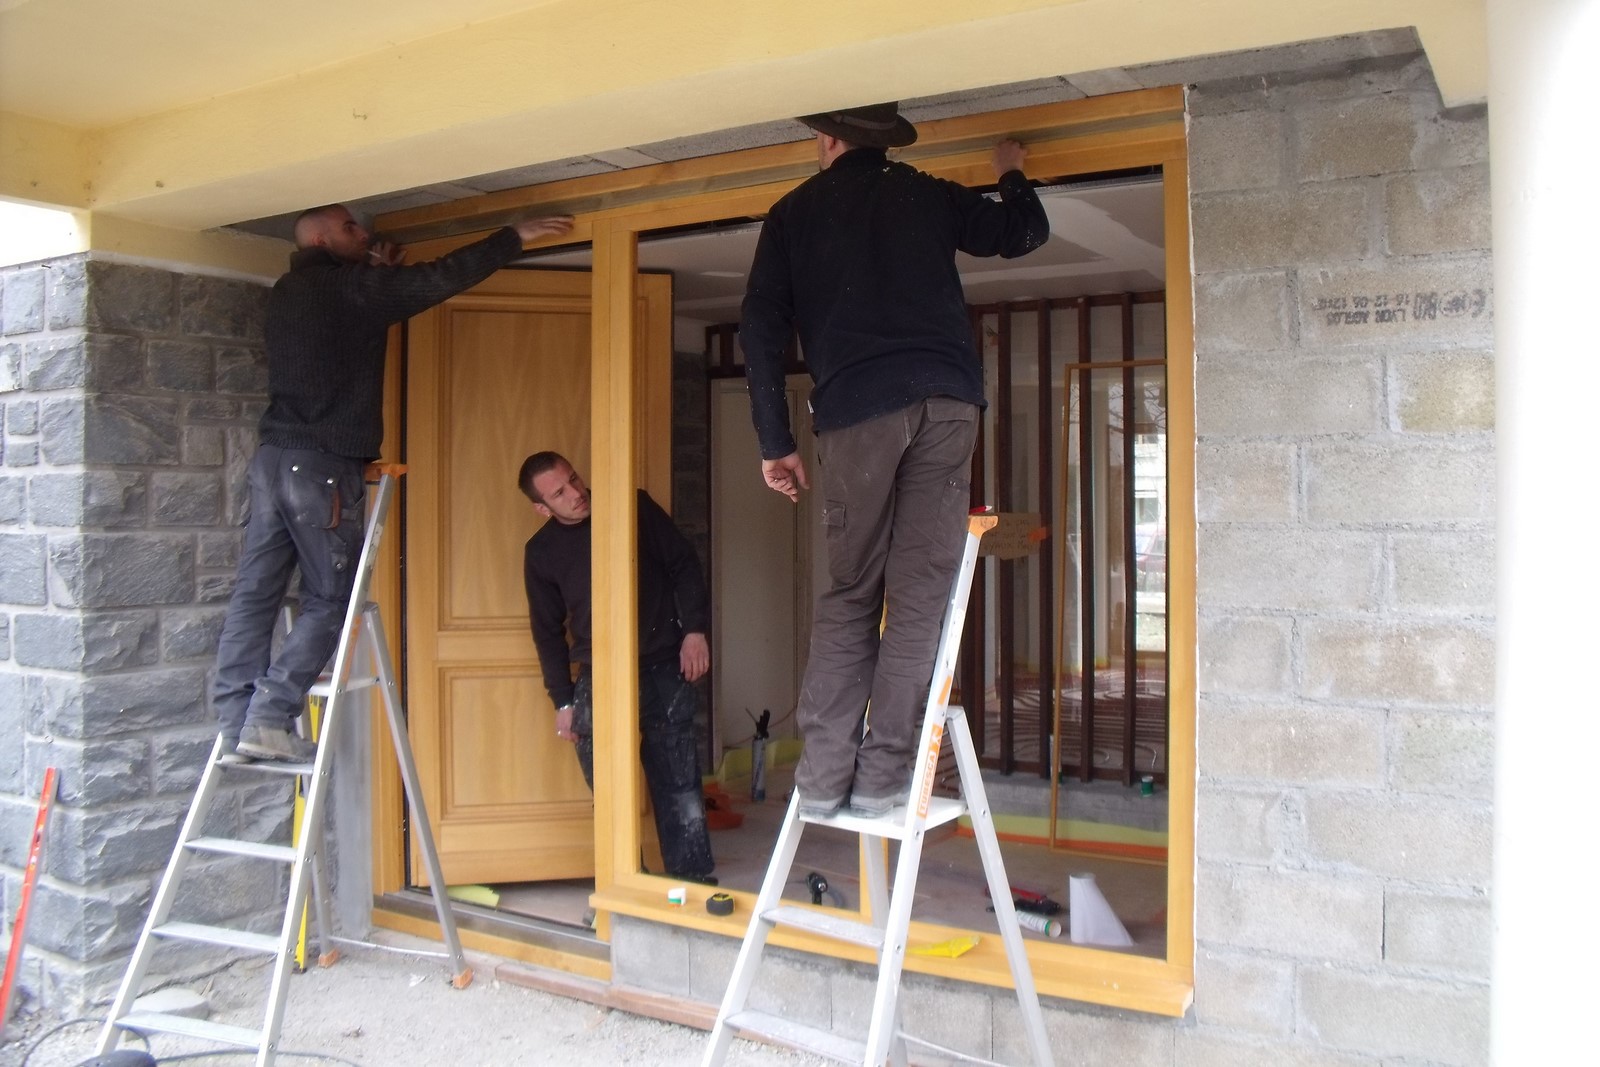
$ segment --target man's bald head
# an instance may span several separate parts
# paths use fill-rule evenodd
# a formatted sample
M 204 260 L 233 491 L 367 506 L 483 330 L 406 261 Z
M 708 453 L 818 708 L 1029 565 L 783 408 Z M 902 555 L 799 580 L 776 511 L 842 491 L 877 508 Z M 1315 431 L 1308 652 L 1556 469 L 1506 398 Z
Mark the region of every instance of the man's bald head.
M 330 204 L 304 211 L 296 220 L 294 227 L 295 247 L 302 249 L 321 247 L 340 260 L 352 263 L 366 261 L 370 243 L 370 235 L 354 218 L 343 204 Z

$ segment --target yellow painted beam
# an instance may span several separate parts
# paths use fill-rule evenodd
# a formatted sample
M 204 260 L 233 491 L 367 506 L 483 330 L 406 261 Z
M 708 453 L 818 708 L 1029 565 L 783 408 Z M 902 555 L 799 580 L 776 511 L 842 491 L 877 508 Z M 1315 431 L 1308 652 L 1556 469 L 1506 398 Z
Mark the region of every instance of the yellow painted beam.
M 91 137 L 83 131 L 19 114 L 0 111 L 0 199 L 60 208 L 87 207 L 90 189 L 89 146 Z
M 832 0 L 795 5 L 728 0 L 563 0 L 99 132 L 92 139 L 92 206 L 156 224 L 198 229 L 332 200 L 352 198 L 659 140 L 689 136 L 882 97 L 918 97 L 1010 82 L 1412 25 L 1431 49 L 1447 104 L 1483 98 L 1483 5 L 1470 0 L 1232 0 L 1203 4 L 1174 0 Z

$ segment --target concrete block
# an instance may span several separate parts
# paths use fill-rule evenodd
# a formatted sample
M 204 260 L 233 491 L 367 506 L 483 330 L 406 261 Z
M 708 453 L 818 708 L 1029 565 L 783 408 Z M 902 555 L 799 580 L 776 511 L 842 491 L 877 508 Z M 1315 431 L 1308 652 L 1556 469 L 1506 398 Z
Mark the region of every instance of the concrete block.
M 151 778 L 153 791 L 158 794 L 193 795 L 216 738 L 215 724 L 207 724 L 194 733 L 173 733 L 158 735 L 151 740 Z
M 1308 263 L 1351 261 L 1365 258 L 1376 244 L 1370 219 L 1368 186 L 1358 181 L 1307 184 L 1276 190 L 1195 195 L 1191 200 L 1194 266 L 1196 273 L 1292 267 Z
M 1294 1020 L 1293 997 L 1295 990 L 1294 964 L 1284 960 L 1232 952 L 1215 948 L 1200 948 L 1195 954 L 1195 1019 L 1202 1027 L 1281 1037 L 1291 1035 Z M 1178 1042 L 1180 1063 L 1183 1049 L 1193 1032 L 1180 1035 Z
M 133 607 L 190 603 L 194 593 L 194 546 L 191 538 L 179 535 L 122 534 L 89 534 L 53 538 L 50 549 L 54 602 L 63 607 Z
M 80 885 L 123 880 L 160 871 L 168 861 L 188 806 L 188 799 L 129 806 L 123 805 L 103 811 L 59 807 L 52 829 L 56 835 L 46 861 L 50 876 Z
M 0 614 L 0 662 L 10 661 L 12 657 L 11 624 L 11 620 L 8 615 Z
M 1198 685 L 1202 693 L 1243 696 L 1286 695 L 1292 691 L 1290 640 L 1292 622 L 1283 618 L 1220 617 L 1204 616 L 1199 619 L 1199 646 Z
M 689 949 L 690 984 L 686 993 L 688 999 L 708 1004 L 720 1004 L 725 993 L 741 946 L 741 939 L 695 932 L 690 934 Z M 736 912 L 734 918 L 741 925 L 748 922 L 749 915 Z
M 137 392 L 145 385 L 144 362 L 138 337 L 119 334 L 89 333 L 84 340 L 84 357 L 87 364 L 87 386 L 94 390 L 112 392 Z
M 223 532 L 198 534 L 197 540 L 196 566 L 204 568 L 235 568 L 238 561 L 242 538 L 242 532 L 234 530 Z
M 43 456 L 47 463 L 59 465 L 82 464 L 85 456 L 84 424 L 86 399 L 81 396 L 48 397 L 40 402 L 40 431 Z
M 1383 886 L 1375 879 L 1332 876 L 1325 874 L 1200 864 L 1198 871 L 1196 901 L 1196 936 L 1201 940 L 1234 948 L 1257 950 L 1304 960 L 1376 963 L 1382 956 L 1383 914 Z
M 91 808 L 150 796 L 149 746 L 142 740 L 91 740 L 80 742 L 64 739 L 44 739 L 27 743 L 25 757 L 30 779 L 42 783 L 45 767 L 56 766 L 60 772 L 58 797 L 63 803 L 82 808 Z
M 1303 968 L 1300 973 L 1300 1013 L 1302 1028 L 1309 1038 L 1326 1048 L 1347 1050 L 1385 1057 L 1387 1062 L 1418 1061 L 1453 1067 L 1478 1067 L 1488 1062 L 1489 994 L 1487 985 L 1404 979 L 1334 968 Z
M 1205 366 L 1205 356 L 1219 352 L 1276 352 L 1285 350 L 1293 343 L 1292 324 L 1293 312 L 1287 273 L 1279 271 L 1246 273 L 1200 274 L 1195 277 L 1195 342 L 1200 365 Z
M 84 388 L 90 384 L 89 364 L 85 339 L 81 334 L 60 336 L 47 336 L 26 340 L 20 345 L 22 381 L 28 390 L 35 392 Z
M 994 1041 L 993 1025 L 994 1005 L 1001 991 L 992 991 L 983 987 L 916 977 L 903 996 L 901 1002 L 903 1024 L 908 1034 L 969 1056 L 983 1058 L 990 1054 Z M 869 982 L 865 991 L 851 990 L 842 998 L 836 981 L 835 1000 L 835 1019 L 844 1010 L 864 1010 L 862 1035 L 870 1023 L 870 1008 L 873 989 Z
M 779 1014 L 800 1023 L 826 1029 L 836 1029 L 832 1013 L 831 981 L 841 969 L 838 962 L 791 951 L 770 949 L 762 956 L 749 1002 L 751 1009 Z M 864 1030 L 851 1035 L 864 1038 Z
M 1452 613 L 1481 615 L 1492 614 L 1495 606 L 1495 545 L 1493 534 L 1461 533 L 1449 531 L 1395 534 L 1392 543 L 1395 606 L 1407 612 Z
M 657 992 L 677 994 L 689 987 L 691 978 L 688 932 L 675 927 L 618 916 L 613 919 L 611 949 L 612 979 L 614 983 Z
M 1349 531 L 1312 531 L 1293 526 L 1204 524 L 1197 533 L 1197 597 L 1210 609 L 1240 608 L 1262 610 L 1315 611 L 1326 610 L 1371 611 L 1379 604 L 1382 538 L 1378 535 Z
M 146 479 L 143 473 L 119 471 L 86 471 L 60 474 L 46 473 L 35 474 L 27 481 L 32 521 L 36 526 L 73 528 L 82 527 L 124 527 L 145 525 Z
M 216 388 L 219 393 L 257 396 L 267 394 L 267 367 L 264 349 L 226 346 L 216 348 Z
M 180 447 L 181 461 L 184 465 L 194 467 L 220 467 L 225 459 L 224 438 L 220 428 L 213 426 L 184 426 L 180 432 Z
M 0 524 L 19 525 L 27 518 L 27 499 L 26 495 L 27 481 L 26 477 L 0 475 Z
M 154 612 L 110 613 L 59 612 L 55 613 L 20 613 L 15 616 L 14 654 L 18 663 L 25 666 L 76 672 L 91 675 L 151 665 L 156 661 L 156 618 Z
M 1191 194 L 1231 190 L 1269 188 L 1281 185 L 1285 177 L 1286 121 L 1282 113 L 1270 111 L 1247 111 L 1192 117 L 1189 129 Z
M 1488 162 L 1488 133 L 1486 104 L 1479 103 L 1428 114 L 1420 124 L 1414 158 L 1418 170 L 1469 165 Z
M 182 418 L 186 423 L 209 422 L 231 422 L 239 419 L 241 406 L 239 401 L 210 397 L 184 398 L 181 403 Z
M 152 339 L 145 342 L 145 354 L 147 369 L 147 380 L 151 388 L 185 392 L 210 393 L 215 387 L 216 377 L 215 360 L 211 347 L 207 344 L 176 340 Z
M 168 662 L 190 659 L 209 660 L 216 655 L 220 635 L 226 612 L 223 608 L 170 609 L 162 614 L 162 658 Z
M 1173 1052 L 1173 1021 L 1132 1012 L 1089 1010 L 1063 1002 L 1050 1002 L 1044 1009 L 1047 1039 L 1058 1067 L 1102 1067 L 1111 1063 L 1157 1067 L 1171 1063 Z M 1019 1008 L 1014 997 L 997 997 L 993 1002 L 995 1049 L 993 1059 L 1003 1063 L 1032 1063 Z
M 20 391 L 25 383 L 22 359 L 22 346 L 16 343 L 0 344 L 0 394 L 7 394 Z
M 1308 82 L 1325 83 L 1324 92 L 1349 94 L 1355 73 L 1374 65 L 1373 57 L 1387 57 L 1397 52 L 1403 54 L 1388 61 L 1391 66 L 1405 61 L 1419 47 L 1412 31 L 1392 31 L 1351 34 L 1289 44 L 1221 53 L 1131 68 L 1145 88 L 1173 84 L 1198 84 L 1201 89 L 1219 81 L 1228 84 L 1241 82 L 1262 86 Z
M 1245 360 L 1204 360 L 1196 368 L 1196 430 L 1201 435 L 1305 436 L 1376 432 L 1387 426 L 1382 363 L 1376 358 L 1338 360 L 1269 358 Z
M 642 152 L 653 160 L 673 161 L 811 139 L 813 135 L 809 129 L 791 119 L 785 119 L 702 134 L 632 146 L 635 151 Z
M 1490 902 L 1485 894 L 1449 894 L 1404 886 L 1391 886 L 1386 894 L 1385 921 L 1385 959 L 1394 964 L 1487 981 L 1490 976 L 1492 931 Z
M 1319 784 L 1381 786 L 1384 776 L 1384 715 L 1381 710 L 1295 707 L 1225 707 L 1207 704 L 1203 730 L 1198 734 L 1198 763 L 1208 777 L 1237 782 L 1274 781 L 1297 785 Z
M 50 329 L 64 329 L 85 326 L 87 318 L 87 266 L 85 253 L 56 259 L 48 262 L 46 285 L 47 322 Z
M 905 100 L 900 103 L 900 112 L 914 124 L 946 118 L 1080 99 L 1086 94 L 1064 77 L 1051 76 L 1040 78 Z
M 1396 429 L 1408 433 L 1485 433 L 1493 430 L 1495 410 L 1495 372 L 1492 352 L 1444 352 L 1395 356 L 1389 364 L 1395 402 L 1394 421 Z
M 1314 699 L 1352 702 L 1419 703 L 1487 709 L 1493 697 L 1494 634 L 1490 626 L 1440 623 L 1372 623 L 1332 620 L 1308 620 L 1301 625 L 1304 666 L 1303 693 Z
M 192 864 L 173 904 L 173 920 L 222 925 L 236 925 L 240 919 L 276 914 L 276 923 L 280 922 L 287 897 L 287 869 L 284 865 L 255 860 L 226 858 L 216 861 Z
M 223 504 L 223 488 L 219 475 L 212 473 L 157 472 L 151 476 L 151 521 L 154 526 L 215 526 L 221 520 Z
M 87 264 L 87 303 L 86 322 L 89 326 L 128 331 L 169 332 L 176 323 L 176 282 L 179 276 L 167 270 L 94 260 Z
M 1309 854 L 1319 860 L 1376 876 L 1447 885 L 1480 886 L 1487 884 L 1490 872 L 1492 816 L 1488 803 L 1394 794 L 1317 792 L 1306 795 L 1306 840 Z
M 11 441 L 6 444 L 3 455 L 5 466 L 12 468 L 28 468 L 37 466 L 40 458 L 40 445 L 36 442 L 25 442 Z
M 82 678 L 51 676 L 41 678 L 30 726 L 31 732 L 77 739 L 117 737 L 156 728 L 167 728 L 208 721 L 203 699 L 205 672 L 199 668 L 177 668 Z
M 9 753 L 21 753 L 24 747 L 28 714 L 28 679 L 7 664 L 0 671 L 0 750 Z M 0 793 L 16 796 L 24 792 L 23 761 L 13 756 L 0 761 Z M 15 916 L 14 905 L 4 913 L 9 916 Z
M 1196 459 L 1198 520 L 1202 523 L 1242 522 L 1284 522 L 1293 517 L 1295 507 L 1296 450 L 1292 443 L 1246 441 L 1206 438 L 1197 443 Z
M 1478 164 L 1468 167 L 1394 175 L 1384 181 L 1384 209 L 1387 253 L 1398 256 L 1488 249 L 1490 245 L 1488 164 Z
M 1363 1055 L 1330 1051 L 1302 1042 L 1283 1041 L 1279 1042 L 1192 1030 L 1183 1030 L 1176 1033 L 1174 1067 L 1382 1067 L 1381 1060 Z
M 1308 348 L 1327 348 L 1356 345 L 1405 345 L 1417 350 L 1430 347 L 1492 349 L 1493 289 L 1489 257 L 1467 252 L 1456 256 L 1435 256 L 1377 261 L 1375 265 L 1329 266 L 1300 270 L 1298 311 L 1301 345 Z
M 1102 70 L 1077 73 L 1069 76 L 1067 80 L 1088 97 L 1138 90 L 1144 87 L 1140 81 L 1123 68 L 1107 68 Z
M 47 603 L 46 580 L 47 538 L 41 534 L 3 533 L 0 537 L 0 604 L 36 606 Z
M 0 294 L 0 333 L 7 336 L 43 331 L 46 320 L 46 269 L 42 267 L 29 267 L 6 272 Z
M 223 575 L 203 575 L 197 577 L 195 589 L 194 604 L 225 604 L 230 598 L 236 577 L 230 573 Z
M 1411 793 L 1432 793 L 1486 800 L 1493 796 L 1494 776 L 1494 733 L 1492 715 L 1400 710 L 1391 712 L 1391 738 L 1389 743 L 1390 787 Z
M 1196 842 L 1199 861 L 1213 864 L 1231 862 L 1265 865 L 1279 861 L 1294 848 L 1295 829 L 1300 818 L 1295 796 L 1279 790 L 1254 791 L 1214 780 L 1202 762 L 1202 778 L 1198 788 Z M 1202 729 L 1202 735 L 1210 729 L 1208 725 Z
M 1316 523 L 1408 523 L 1486 521 L 1494 519 L 1495 457 L 1489 443 L 1446 444 L 1427 441 L 1393 440 L 1380 443 L 1339 443 L 1311 446 L 1304 455 L 1307 518 Z
M 1291 139 L 1294 177 L 1300 181 L 1319 181 L 1395 173 L 1412 169 L 1421 98 L 1410 94 L 1395 93 L 1304 105 L 1294 111 L 1295 128 Z
M 179 463 L 177 406 L 175 401 L 149 397 L 101 394 L 85 398 L 84 406 L 84 445 L 86 462 L 137 465 L 173 465 Z
M 151 897 L 151 887 L 148 880 L 138 880 L 97 886 L 89 890 L 42 880 L 35 892 L 28 934 L 30 950 L 54 953 L 80 963 L 116 957 L 125 957 L 130 954 L 142 927 Z
M 11 435 L 31 435 L 38 432 L 38 402 L 34 400 L 22 400 L 6 404 L 4 408 L 4 425 L 7 433 Z

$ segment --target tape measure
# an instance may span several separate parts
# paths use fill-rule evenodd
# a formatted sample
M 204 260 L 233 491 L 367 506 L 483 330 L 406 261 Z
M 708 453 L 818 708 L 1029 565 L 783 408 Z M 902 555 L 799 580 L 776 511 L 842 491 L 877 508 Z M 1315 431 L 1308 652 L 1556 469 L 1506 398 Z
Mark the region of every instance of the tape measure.
M 706 909 L 709 914 L 717 916 L 727 916 L 732 914 L 734 910 L 734 900 L 730 894 L 723 892 L 718 892 L 707 898 Z

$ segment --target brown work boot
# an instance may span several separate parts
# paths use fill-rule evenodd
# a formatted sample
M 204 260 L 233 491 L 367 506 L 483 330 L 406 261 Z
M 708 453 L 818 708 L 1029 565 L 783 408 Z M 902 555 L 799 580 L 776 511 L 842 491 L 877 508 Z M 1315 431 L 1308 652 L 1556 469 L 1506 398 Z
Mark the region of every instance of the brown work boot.
M 315 744 L 285 729 L 275 729 L 246 724 L 243 728 L 236 750 L 238 754 L 258 759 L 291 762 L 310 762 L 315 759 L 317 748 Z

